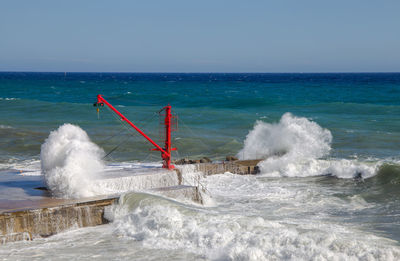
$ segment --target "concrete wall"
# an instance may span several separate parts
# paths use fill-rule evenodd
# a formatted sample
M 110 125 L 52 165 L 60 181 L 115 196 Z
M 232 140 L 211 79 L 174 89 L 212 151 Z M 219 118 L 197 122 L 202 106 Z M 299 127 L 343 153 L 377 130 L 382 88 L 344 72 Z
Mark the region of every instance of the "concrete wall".
M 112 204 L 118 200 L 118 197 L 104 198 L 88 199 L 81 201 L 64 201 L 51 198 L 41 200 L 30 209 L 20 210 L 10 202 L 10 211 L 5 210 L 0 214 L 0 243 L 4 243 L 19 240 L 31 240 L 38 237 L 46 237 L 70 229 L 104 224 L 109 222 L 104 217 L 104 208 Z M 202 163 L 190 164 L 192 170 L 196 172 L 201 172 L 207 175 L 219 174 L 229 172 L 242 175 L 255 174 L 259 172 L 257 165 L 260 160 L 250 160 L 246 161 L 231 161 L 216 163 Z M 168 197 L 186 199 L 199 203 L 204 203 L 198 187 L 181 185 L 153 189 L 159 193 Z M 182 176 L 178 168 L 177 171 L 179 184 L 182 184 Z M 14 205 L 18 205 L 17 201 Z
M 68 200 L 62 201 L 42 200 L 45 207 L 38 207 L 33 209 L 4 211 L 4 213 L 0 213 L 0 244 L 14 241 L 25 240 L 31 240 L 41 237 L 47 237 L 69 229 L 73 229 L 91 226 L 95 226 L 108 223 L 108 220 L 104 218 L 104 208 L 118 201 L 119 197 L 112 197 L 110 198 L 97 199 L 95 200 L 83 199 L 78 202 L 75 200 L 68 201 L 74 203 L 67 203 Z M 202 204 L 203 200 L 198 188 L 191 186 L 179 185 L 168 187 L 159 188 L 152 190 L 156 193 L 164 196 L 178 199 L 189 200 Z
M 201 163 L 189 164 L 194 167 L 193 171 L 197 172 L 201 172 L 207 175 L 222 174 L 228 172 L 235 174 L 244 175 L 257 174 L 259 173 L 259 169 L 257 165 L 261 160 L 244 160 L 242 161 L 228 161 L 217 163 Z M 177 175 L 180 175 L 179 170 Z
M 104 207 L 110 205 L 119 199 L 117 198 L 111 198 L 109 199 L 98 200 L 79 203 L 38 209 L 10 212 L 0 214 L 0 239 L 1 243 L 19 240 L 31 240 L 38 237 L 46 237 L 70 229 L 104 224 L 108 222 L 103 216 L 104 214 Z

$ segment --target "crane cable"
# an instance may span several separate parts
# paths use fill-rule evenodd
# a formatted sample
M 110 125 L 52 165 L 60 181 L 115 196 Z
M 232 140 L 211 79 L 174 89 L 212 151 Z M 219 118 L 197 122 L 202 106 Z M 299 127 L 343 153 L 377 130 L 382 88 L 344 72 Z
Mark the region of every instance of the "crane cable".
M 128 135 L 126 139 L 125 139 L 108 152 L 102 159 L 104 159 L 107 157 L 116 150 L 130 138 L 133 137 L 142 137 L 137 134 L 137 133 L 127 126 L 125 122 L 123 121 L 112 112 L 110 108 L 107 107 L 108 110 L 111 114 L 114 119 L 121 124 L 123 128 L 117 133 L 108 138 L 102 142 L 103 145 L 106 141 L 110 140 L 119 134 L 123 132 L 122 131 L 126 130 L 132 135 Z M 142 128 L 146 127 L 154 118 L 158 114 L 154 112 L 152 117 L 146 121 Z M 97 108 L 97 112 L 99 113 L 99 108 Z
M 128 138 L 125 139 L 107 153 L 102 159 L 104 159 L 107 157 L 116 150 L 130 138 L 133 137 L 140 137 L 140 136 L 126 125 L 126 123 L 119 118 L 107 107 L 108 111 L 110 112 L 114 119 L 116 119 L 125 129 L 122 128 L 119 132 L 106 139 L 103 143 L 103 145 L 106 141 L 110 140 L 114 137 L 121 133 L 122 131 L 127 130 L 132 134 L 132 136 L 128 135 Z M 197 187 L 201 187 L 204 193 L 209 193 L 207 194 L 211 195 L 211 193 L 200 181 L 200 177 L 197 177 L 197 181 L 198 185 Z M 143 128 L 147 126 L 158 114 L 154 112 L 153 116 L 145 122 L 145 124 L 141 127 Z M 191 182 L 190 182 L 181 175 L 182 181 L 192 186 Z M 182 122 L 189 131 L 194 135 L 193 131 L 182 121 Z M 210 148 L 209 146 L 200 140 L 206 147 Z M 153 156 L 150 152 L 146 158 L 146 159 L 150 157 L 148 156 Z M 97 111 L 99 114 L 99 111 L 97 107 Z M 179 155 L 177 151 L 175 152 Z

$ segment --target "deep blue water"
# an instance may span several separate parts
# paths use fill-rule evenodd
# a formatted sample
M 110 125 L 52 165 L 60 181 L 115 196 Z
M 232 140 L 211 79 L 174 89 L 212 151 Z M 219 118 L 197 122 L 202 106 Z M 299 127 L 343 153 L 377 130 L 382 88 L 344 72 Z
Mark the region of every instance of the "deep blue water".
M 11 158 L 20 159 L 39 156 L 40 146 L 51 130 L 66 122 L 77 124 L 87 131 L 93 140 L 104 147 L 106 151 L 111 149 L 125 139 L 127 132 L 123 132 L 110 140 L 106 140 L 121 130 L 120 125 L 107 109 L 102 109 L 99 120 L 92 105 L 97 94 L 101 94 L 131 120 L 157 140 L 158 134 L 158 118 L 155 113 L 166 104 L 171 104 L 179 119 L 179 132 L 174 133 L 180 156 L 205 155 L 214 158 L 223 157 L 228 154 L 236 154 L 240 149 L 247 133 L 251 130 L 256 120 L 276 123 L 285 112 L 290 112 L 296 116 L 309 118 L 331 131 L 333 136 L 332 156 L 349 157 L 353 156 L 385 158 L 390 157 L 399 157 L 400 133 L 400 73 L 326 74 L 219 74 L 93 73 L 41 73 L 1 72 L 0 77 L 0 125 L 1 161 Z M 114 160 L 142 160 L 149 156 L 148 144 L 139 137 L 130 138 L 113 153 Z
M 100 94 L 155 140 L 159 140 L 159 123 L 158 110 L 170 103 L 179 119 L 179 129 L 173 135 L 173 145 L 179 149 L 173 158 L 206 156 L 215 159 L 224 159 L 226 155 L 235 155 L 243 148 L 245 139 L 258 120 L 268 123 L 277 123 L 285 113 L 289 112 L 298 117 L 304 117 L 331 132 L 333 138 L 330 152 L 322 158 L 298 158 L 292 156 L 281 161 L 283 167 L 312 171 L 308 164 L 316 163 L 320 167 L 329 162 L 334 175 L 327 173 L 301 173 L 293 178 L 256 177 L 259 182 L 282 184 L 277 195 L 269 198 L 269 188 L 255 193 L 265 193 L 261 201 L 245 197 L 241 200 L 247 204 L 239 207 L 241 211 L 255 200 L 257 210 L 278 200 L 277 205 L 272 204 L 272 211 L 267 210 L 268 216 L 283 205 L 278 199 L 288 197 L 295 190 L 293 198 L 287 200 L 296 206 L 291 214 L 294 220 L 302 220 L 301 214 L 309 203 L 318 204 L 319 214 L 312 207 L 304 219 L 326 219 L 328 226 L 333 222 L 359 228 L 400 242 L 400 228 L 398 220 L 400 213 L 400 73 L 358 74 L 128 74 L 106 73 L 15 73 L 2 72 L 0 76 L 0 169 L 6 170 L 23 168 L 26 161 L 39 159 L 40 147 L 51 131 L 66 123 L 76 124 L 86 131 L 92 140 L 104 149 L 106 153 L 116 148 L 106 159 L 108 163 L 126 161 L 160 161 L 159 153 L 150 151 L 152 146 L 129 128 L 125 128 L 107 108 L 102 108 L 98 116 L 93 104 L 96 100 L 96 94 Z M 244 181 L 238 187 L 239 191 L 249 185 Z M 353 179 L 353 175 L 363 177 L 367 175 L 366 179 Z M 372 164 L 378 164 L 376 169 L 371 171 Z M 283 219 L 278 210 L 277 219 Z M 283 142 L 286 136 L 276 139 Z M 225 213 L 224 206 L 218 207 Z M 279 194 L 282 189 L 288 193 Z M 36 164 L 36 172 L 41 170 Z M 338 207 L 330 208 L 338 202 Z M 288 130 L 293 126 L 280 129 Z M 14 165 L 20 162 L 22 167 Z

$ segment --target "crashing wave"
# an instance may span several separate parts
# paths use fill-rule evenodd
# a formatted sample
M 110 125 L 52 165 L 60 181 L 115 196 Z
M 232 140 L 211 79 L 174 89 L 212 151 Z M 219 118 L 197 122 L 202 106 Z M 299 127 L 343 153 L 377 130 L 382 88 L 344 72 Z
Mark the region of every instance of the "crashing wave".
M 64 124 L 56 130 L 51 132 L 49 136 L 41 147 L 41 167 L 45 180 L 47 186 L 56 197 L 71 198 L 89 197 L 96 195 L 92 182 L 95 178 L 96 174 L 103 170 L 104 166 L 102 159 L 104 151 L 91 141 L 86 132 L 77 126 L 70 124 Z
M 296 117 L 289 113 L 285 113 L 278 123 L 266 123 L 261 121 L 257 121 L 253 129 L 249 133 L 246 138 L 243 149 L 238 154 L 239 158 L 244 159 L 265 158 L 259 164 L 260 169 L 262 174 L 277 177 L 283 176 L 290 177 L 302 177 L 322 175 L 330 175 L 342 178 L 368 178 L 376 175 L 378 169 L 381 164 L 380 162 L 364 162 L 356 160 L 342 159 L 327 159 L 331 150 L 332 135 L 329 130 L 323 128 L 316 123 L 304 117 Z

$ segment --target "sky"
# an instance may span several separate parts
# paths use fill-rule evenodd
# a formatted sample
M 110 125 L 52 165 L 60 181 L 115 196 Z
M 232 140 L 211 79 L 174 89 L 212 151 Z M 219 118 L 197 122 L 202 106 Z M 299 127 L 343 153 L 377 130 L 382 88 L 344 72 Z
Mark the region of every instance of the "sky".
M 204 0 L 200 1 L 182 0 L 103 1 L 99 0 L 34 0 L 0 0 L 0 71 L 116 72 L 343 72 L 400 72 L 400 1 L 370 0 L 291 0 L 260 1 L 254 0 L 240 1 Z

